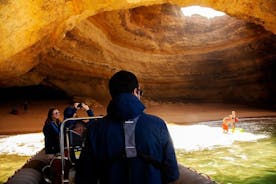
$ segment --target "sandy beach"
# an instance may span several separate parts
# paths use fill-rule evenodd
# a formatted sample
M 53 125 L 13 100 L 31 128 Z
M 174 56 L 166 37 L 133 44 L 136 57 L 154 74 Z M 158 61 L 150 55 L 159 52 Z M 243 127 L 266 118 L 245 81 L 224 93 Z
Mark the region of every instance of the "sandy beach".
M 156 115 L 164 119 L 167 123 L 184 124 L 193 124 L 199 122 L 213 120 L 220 120 L 224 117 L 231 113 L 232 109 L 236 111 L 239 118 L 252 117 L 267 117 L 276 116 L 276 111 L 272 110 L 253 108 L 241 105 L 219 104 L 208 104 L 176 103 L 159 104 L 157 103 L 146 103 L 146 110 L 145 112 Z M 52 107 L 56 107 L 62 112 L 65 107 L 69 105 L 69 101 L 63 100 L 41 100 L 37 101 L 28 101 L 28 109 L 25 113 L 22 102 L 18 102 L 0 103 L 0 134 L 13 134 L 35 132 L 41 132 L 43 125 L 47 115 L 48 109 Z M 94 107 L 93 110 L 95 115 L 106 115 L 105 107 Z M 16 115 L 10 113 L 11 110 L 15 103 L 16 104 L 20 113 Z M 82 110 L 78 110 L 78 116 L 86 116 L 86 113 Z

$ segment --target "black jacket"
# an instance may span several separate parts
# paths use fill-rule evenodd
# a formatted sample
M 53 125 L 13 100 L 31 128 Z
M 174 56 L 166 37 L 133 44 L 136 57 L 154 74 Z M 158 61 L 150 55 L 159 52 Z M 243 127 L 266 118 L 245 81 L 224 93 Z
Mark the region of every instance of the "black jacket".
M 55 154 L 60 152 L 59 137 L 60 128 L 60 124 L 58 125 L 54 122 L 49 122 L 44 125 L 43 130 L 45 142 L 45 150 L 46 154 Z

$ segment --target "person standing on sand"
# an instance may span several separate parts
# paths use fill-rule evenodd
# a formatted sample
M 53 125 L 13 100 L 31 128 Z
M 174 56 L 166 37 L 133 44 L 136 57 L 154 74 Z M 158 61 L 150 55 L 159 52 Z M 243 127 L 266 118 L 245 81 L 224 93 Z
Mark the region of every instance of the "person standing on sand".
M 107 108 L 107 115 L 90 126 L 88 130 L 88 135 L 85 146 L 81 154 L 79 163 L 76 170 L 76 184 L 95 184 L 99 183 L 104 184 L 159 184 L 173 182 L 179 178 L 179 172 L 174 149 L 172 141 L 166 125 L 164 121 L 158 117 L 144 113 L 145 108 L 140 99 L 142 92 L 139 86 L 137 78 L 133 73 L 123 70 L 114 74 L 109 81 L 109 89 L 112 99 Z
M 25 114 L 28 110 L 28 105 L 29 107 L 28 103 L 28 102 L 29 101 L 25 100 L 23 106 L 23 107 Z
M 59 142 L 60 144 L 59 137 L 60 127 L 61 123 L 60 118 L 60 111 L 56 108 L 50 108 L 48 112 L 47 119 L 46 117 L 45 123 L 43 129 L 44 138 L 45 142 L 45 153 L 48 154 L 55 154 L 60 152 L 60 147 Z

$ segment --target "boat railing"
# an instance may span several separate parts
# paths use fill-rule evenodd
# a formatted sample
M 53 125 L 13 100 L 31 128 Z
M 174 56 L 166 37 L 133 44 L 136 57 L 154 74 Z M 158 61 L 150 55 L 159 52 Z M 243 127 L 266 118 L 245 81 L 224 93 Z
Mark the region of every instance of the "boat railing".
M 69 179 L 65 179 L 65 149 L 67 149 L 68 157 L 70 154 L 70 147 L 71 146 L 67 145 L 65 148 L 65 138 L 66 136 L 66 141 L 69 145 L 69 140 L 67 132 L 71 131 L 65 126 L 68 121 L 70 121 L 75 120 L 73 121 L 80 120 L 95 120 L 100 119 L 103 117 L 101 116 L 94 116 L 92 117 L 85 117 L 73 118 L 69 118 L 65 120 L 61 123 L 60 132 L 60 145 L 61 163 L 61 182 L 62 184 L 67 183 L 69 183 Z M 69 130 L 64 130 L 66 128 Z

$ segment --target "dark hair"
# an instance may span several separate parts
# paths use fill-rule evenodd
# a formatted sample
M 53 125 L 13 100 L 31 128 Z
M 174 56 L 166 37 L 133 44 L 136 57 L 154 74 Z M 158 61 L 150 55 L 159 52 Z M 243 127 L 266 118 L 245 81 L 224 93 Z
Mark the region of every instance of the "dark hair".
M 45 121 L 45 124 L 50 123 L 52 121 L 54 121 L 52 117 L 53 113 L 53 111 L 57 109 L 58 108 L 50 108 L 48 111 L 47 117 Z M 59 121 L 61 120 L 57 120 L 57 123 L 61 122 Z
M 138 88 L 138 81 L 135 75 L 129 71 L 121 70 L 113 75 L 109 81 L 109 90 L 110 94 L 112 97 L 113 98 L 121 93 L 132 93 L 135 88 Z
M 69 106 L 65 108 L 63 113 L 64 119 L 64 120 L 70 118 L 72 118 L 76 112 L 76 111 L 73 107 Z

